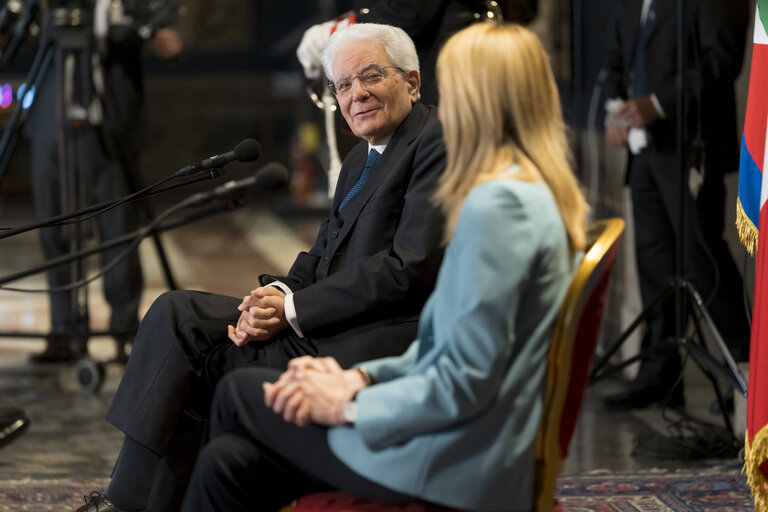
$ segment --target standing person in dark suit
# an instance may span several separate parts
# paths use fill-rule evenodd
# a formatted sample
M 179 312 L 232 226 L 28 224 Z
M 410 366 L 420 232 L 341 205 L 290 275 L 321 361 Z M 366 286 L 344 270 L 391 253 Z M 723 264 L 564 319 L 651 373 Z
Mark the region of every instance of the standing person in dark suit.
M 146 27 L 152 17 L 146 1 L 138 1 L 127 4 L 119 25 L 111 26 L 101 48 L 94 44 L 94 56 L 83 50 L 80 60 L 97 56 L 103 81 L 103 91 L 95 87 L 97 70 L 83 83 L 82 77 L 75 77 L 73 85 L 77 102 L 89 97 L 83 91 L 93 89 L 93 96 L 88 108 L 87 128 L 80 128 L 88 142 L 79 145 L 78 168 L 71 170 L 84 188 L 80 201 L 91 205 L 128 194 L 130 180 L 137 176 L 137 157 L 145 142 L 148 125 L 144 93 L 141 49 L 146 41 L 138 34 L 137 27 Z M 64 73 L 52 65 L 44 76 L 23 132 L 30 142 L 30 172 L 36 215 L 43 219 L 83 207 L 61 174 L 65 159 L 75 156 L 64 154 L 60 143 L 64 120 L 57 115 L 57 89 L 65 85 Z M 142 291 L 142 275 L 138 252 L 134 252 L 104 275 L 104 295 L 111 307 L 110 330 L 117 333 L 118 359 L 124 358 L 124 345 L 138 326 L 138 309 Z M 51 328 L 45 351 L 32 357 L 32 361 L 40 363 L 74 360 L 73 342 L 79 335 L 81 315 L 85 315 L 71 291 L 50 293 Z M 137 220 L 133 209 L 124 204 L 97 217 L 99 234 L 103 242 L 136 230 Z M 52 259 L 74 250 L 72 226 L 40 229 L 41 246 L 46 259 Z M 181 51 L 181 40 L 171 28 L 157 28 L 148 43 L 161 58 L 172 58 Z M 48 283 L 51 288 L 67 285 L 74 280 L 71 265 L 61 265 L 47 272 Z M 104 252 L 102 257 L 105 264 L 125 250 L 119 246 Z M 77 28 L 93 40 L 92 25 Z
M 684 243 L 687 273 L 707 303 L 713 318 L 737 361 L 748 358 L 749 329 L 743 306 L 741 277 L 722 237 L 724 212 L 724 175 L 738 168 L 738 148 L 733 84 L 742 66 L 748 11 L 745 1 L 701 0 L 685 2 L 685 52 L 688 65 L 686 72 L 685 134 L 683 151 L 686 173 L 694 166 L 700 171 L 685 177 L 686 190 L 680 191 L 680 169 L 677 160 L 677 61 L 676 2 L 664 0 L 625 0 L 619 10 L 607 59 L 605 88 L 607 103 L 606 136 L 610 143 L 630 149 L 627 179 L 632 195 L 638 273 L 643 304 L 648 305 L 675 273 L 675 242 Z M 680 356 L 676 347 L 670 343 L 665 349 L 646 357 L 630 391 L 608 398 L 606 405 L 621 408 L 644 407 L 660 401 L 672 407 L 684 404 Z M 654 346 L 675 335 L 675 300 L 671 297 L 647 317 L 643 348 Z M 680 200 L 689 201 L 686 233 L 678 233 Z M 703 164 L 692 143 L 697 137 L 703 142 Z
M 167 292 L 155 301 L 141 323 L 126 370 L 106 419 L 127 434 L 109 486 L 103 495 L 92 495 L 80 510 L 176 510 L 180 505 L 197 452 L 212 394 L 220 378 L 234 368 L 253 365 L 284 370 L 289 359 L 304 355 L 336 357 L 344 367 L 366 358 L 401 354 L 416 334 L 418 315 L 435 282 L 441 258 L 442 215 L 431 199 L 438 179 L 445 167 L 445 150 L 435 108 L 418 103 L 419 65 L 413 43 L 403 30 L 368 23 L 351 27 L 344 46 L 367 49 L 363 58 L 353 64 L 354 75 L 339 76 L 336 85 L 341 110 L 356 135 L 364 140 L 345 159 L 328 219 L 321 226 L 313 249 L 300 253 L 287 276 L 260 276 L 261 286 L 243 299 L 192 291 Z

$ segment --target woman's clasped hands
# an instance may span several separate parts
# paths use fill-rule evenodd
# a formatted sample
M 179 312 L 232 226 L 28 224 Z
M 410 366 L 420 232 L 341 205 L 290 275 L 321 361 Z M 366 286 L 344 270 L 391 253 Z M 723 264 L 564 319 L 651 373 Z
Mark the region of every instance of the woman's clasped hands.
M 276 413 L 282 415 L 284 420 L 302 426 L 312 423 L 329 426 L 344 424 L 343 408 L 345 404 L 352 400 L 358 390 L 366 386 L 365 380 L 358 370 L 343 370 L 332 357 L 316 358 L 305 356 L 290 361 L 287 369 L 275 383 L 264 383 L 265 404 Z

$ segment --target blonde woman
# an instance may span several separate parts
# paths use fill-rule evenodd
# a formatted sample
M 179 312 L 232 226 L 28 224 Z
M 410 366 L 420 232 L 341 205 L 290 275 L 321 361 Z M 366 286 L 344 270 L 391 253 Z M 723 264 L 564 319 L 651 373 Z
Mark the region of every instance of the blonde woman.
M 210 440 L 200 456 L 183 510 L 273 510 L 307 492 L 334 489 L 380 499 L 436 503 L 464 510 L 492 511 L 532 510 L 534 446 L 543 401 L 547 355 L 553 324 L 573 271 L 575 257 L 585 246 L 585 202 L 569 167 L 563 123 L 557 93 L 547 57 L 535 35 L 521 27 L 478 24 L 458 33 L 445 44 L 437 63 L 441 115 L 449 161 L 435 200 L 446 213 L 446 253 L 435 290 L 422 311 L 417 339 L 402 356 L 371 361 L 351 370 L 342 370 L 333 359 L 296 358 L 282 376 L 259 369 L 238 370 L 219 385 L 211 417 Z

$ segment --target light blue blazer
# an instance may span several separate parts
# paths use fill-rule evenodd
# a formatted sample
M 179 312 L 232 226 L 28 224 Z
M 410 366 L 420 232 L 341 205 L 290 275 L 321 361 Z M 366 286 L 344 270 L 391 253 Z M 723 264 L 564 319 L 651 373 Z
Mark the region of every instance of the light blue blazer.
M 363 363 L 377 383 L 357 393 L 358 415 L 354 426 L 329 428 L 328 441 L 335 455 L 360 475 L 394 490 L 440 504 L 468 510 L 498 511 L 531 510 L 535 459 L 535 439 L 542 411 L 548 351 L 553 325 L 574 268 L 563 223 L 548 188 L 542 184 L 501 178 L 475 187 L 464 203 L 452 241 L 447 248 L 434 291 L 421 314 L 417 339 L 402 356 Z

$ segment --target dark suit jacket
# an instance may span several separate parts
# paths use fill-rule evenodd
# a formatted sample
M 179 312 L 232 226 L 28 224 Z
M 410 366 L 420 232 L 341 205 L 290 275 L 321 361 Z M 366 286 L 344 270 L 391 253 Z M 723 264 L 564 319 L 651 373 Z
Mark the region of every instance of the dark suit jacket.
M 441 240 L 444 224 L 441 212 L 430 202 L 438 179 L 445 167 L 445 151 L 435 109 L 417 102 L 408 116 L 397 129 L 361 191 L 337 214 L 338 205 L 359 177 L 367 157 L 368 145 L 365 141 L 357 145 L 344 160 L 335 194 L 330 217 L 321 225 L 314 247 L 299 255 L 287 276 L 260 276 L 263 285 L 277 279 L 292 287 L 299 325 L 305 336 L 316 342 L 321 356 L 334 356 L 344 367 L 362 359 L 401 353 L 415 337 L 418 315 L 434 285 L 442 256 Z
M 736 170 L 738 163 L 738 135 L 736 126 L 735 103 L 733 84 L 741 69 L 743 58 L 749 12 L 745 0 L 686 0 L 684 18 L 686 23 L 685 45 L 688 74 L 686 81 L 686 147 L 694 139 L 699 118 L 706 151 L 706 171 L 720 174 Z M 649 129 L 655 148 L 662 153 L 674 153 L 676 145 L 677 93 L 676 85 L 677 71 L 677 2 L 673 0 L 655 0 L 656 15 L 646 47 L 646 64 L 648 87 L 657 97 L 667 117 L 654 123 Z M 619 10 L 612 34 L 606 62 L 607 77 L 604 86 L 606 98 L 626 98 L 633 62 L 634 45 L 640 30 L 640 16 L 643 0 L 624 0 Z

